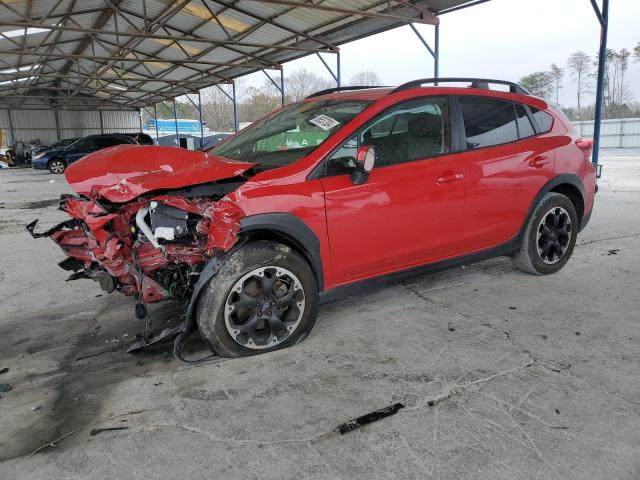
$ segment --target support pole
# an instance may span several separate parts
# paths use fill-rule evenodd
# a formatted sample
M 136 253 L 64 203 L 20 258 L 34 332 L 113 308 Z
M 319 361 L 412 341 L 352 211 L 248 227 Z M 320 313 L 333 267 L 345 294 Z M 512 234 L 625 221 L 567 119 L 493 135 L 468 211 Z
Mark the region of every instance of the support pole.
M 238 130 L 238 124 L 237 109 L 236 88 L 235 82 L 232 82 L 232 94 L 233 112 L 234 130 L 237 134 Z
M 284 79 L 284 69 L 282 65 L 280 68 L 280 85 L 281 101 L 281 105 L 283 108 L 285 104 L 285 100 Z
M 340 87 L 341 87 L 341 57 L 339 49 L 336 54 L 337 56 L 337 86 Z
M 336 72 L 333 71 L 325 60 L 320 53 L 316 52 L 316 54 L 326 69 L 330 74 L 333 78 L 336 83 L 336 87 L 340 87 L 341 82 L 340 75 L 341 77 L 340 55 L 339 50 L 336 54 L 337 63 Z
M 101 135 L 102 134 L 104 134 L 104 123 L 102 110 L 99 110 L 100 128 Z
M 142 108 L 138 109 L 139 116 L 139 120 L 140 132 L 144 132 L 143 131 Z
M 595 113 L 594 123 L 592 163 L 597 166 L 599 163 L 599 156 L 600 138 L 602 111 L 604 100 L 604 80 L 606 57 L 608 26 L 608 14 L 609 0 L 602 0 L 602 11 L 598 10 L 595 0 L 592 0 L 592 4 L 601 25 L 600 45 L 598 59 L 598 68 Z
M 439 41 L 439 22 L 435 25 L 435 29 L 434 52 L 434 77 L 436 80 L 435 85 L 438 85 L 437 79 L 439 78 L 439 46 L 440 48 Z
M 156 142 L 159 146 L 159 129 L 158 120 L 157 109 L 157 105 L 158 104 L 154 103 L 154 118 L 155 126 L 156 138 Z
M 409 23 L 410 28 L 412 29 L 420 41 L 430 54 L 434 60 L 434 78 L 439 78 L 439 26 L 437 23 L 435 26 L 435 39 L 434 43 L 435 49 L 432 49 L 428 43 L 417 29 L 413 23 Z M 433 84 L 438 85 L 437 81 Z
M 176 136 L 176 143 L 179 148 L 180 146 L 178 129 L 177 114 L 177 113 L 175 97 L 173 99 L 173 110 L 175 126 Z
M 204 132 L 203 121 L 202 110 L 201 95 L 199 90 L 198 92 L 198 103 L 199 119 L 200 123 L 201 139 L 201 143 L 200 148 L 202 149 L 204 142 Z
M 54 110 L 54 114 L 56 133 L 57 139 L 58 141 L 62 140 L 59 118 L 59 112 L 56 108 L 56 110 Z M 10 112 L 9 110 L 9 120 L 11 126 L 11 121 Z

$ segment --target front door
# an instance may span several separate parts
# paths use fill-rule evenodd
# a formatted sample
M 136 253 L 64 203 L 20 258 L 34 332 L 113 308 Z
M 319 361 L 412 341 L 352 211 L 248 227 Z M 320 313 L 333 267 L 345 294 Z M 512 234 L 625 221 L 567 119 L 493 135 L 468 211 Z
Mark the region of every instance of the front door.
M 382 113 L 328 157 L 325 177 L 321 180 L 325 195 L 328 233 L 334 272 L 338 284 L 345 283 L 447 258 L 462 253 L 463 230 L 464 180 L 457 155 L 450 152 L 450 126 L 447 98 L 426 97 L 401 103 Z M 367 181 L 359 186 L 352 183 L 350 173 L 353 169 L 355 153 L 358 145 L 372 145 L 376 151 L 376 163 Z

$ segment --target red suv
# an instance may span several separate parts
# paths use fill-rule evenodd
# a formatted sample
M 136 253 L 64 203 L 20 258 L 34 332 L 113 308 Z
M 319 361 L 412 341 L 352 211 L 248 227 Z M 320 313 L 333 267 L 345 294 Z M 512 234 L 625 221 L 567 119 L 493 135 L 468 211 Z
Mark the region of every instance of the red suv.
M 27 226 L 33 236 L 50 236 L 69 256 L 60 266 L 74 272 L 70 278 L 94 278 L 108 293 L 115 290 L 138 298 L 137 316 L 146 317 L 145 304 L 171 298 L 183 302 L 186 314 L 176 345 L 197 328 L 215 353 L 222 356 L 246 356 L 289 346 L 301 341 L 315 324 L 320 294 L 347 285 L 415 267 L 439 268 L 499 256 L 510 256 L 520 269 L 537 275 L 559 271 L 571 257 L 577 234 L 589 220 L 596 190 L 596 172 L 589 160 L 592 142 L 581 139 L 565 117 L 514 83 L 480 79 L 440 79 L 435 87 L 433 79 L 423 79 L 392 88 L 351 87 L 320 92 L 268 115 L 206 153 L 166 147 L 120 146 L 91 154 L 65 170 L 66 179 L 79 195 L 63 195 L 60 205 L 72 218 L 42 234 L 34 233 L 35 222 Z M 442 86 L 453 81 L 469 83 L 468 87 Z M 489 84 L 502 86 L 504 91 L 489 88 Z

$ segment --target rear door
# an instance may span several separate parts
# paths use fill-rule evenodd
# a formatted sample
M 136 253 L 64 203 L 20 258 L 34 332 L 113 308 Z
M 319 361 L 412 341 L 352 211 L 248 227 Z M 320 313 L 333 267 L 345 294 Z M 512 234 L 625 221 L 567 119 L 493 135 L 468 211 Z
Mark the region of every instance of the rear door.
M 532 202 L 539 191 L 554 175 L 554 143 L 536 135 L 526 107 L 520 104 L 490 97 L 459 96 L 459 103 L 464 129 L 466 152 L 461 155 L 466 183 L 465 224 L 468 240 L 468 251 L 475 251 L 499 245 L 510 240 L 519 232 Z
M 321 181 L 325 193 L 327 224 L 334 274 L 339 284 L 390 272 L 459 254 L 462 248 L 463 228 L 464 180 L 457 156 L 451 153 L 449 106 L 447 98 L 426 97 L 401 103 L 380 114 L 328 157 L 326 175 Z M 366 183 L 357 186 L 352 183 L 350 175 L 354 165 L 353 160 L 358 145 L 373 145 L 376 150 L 376 163 Z

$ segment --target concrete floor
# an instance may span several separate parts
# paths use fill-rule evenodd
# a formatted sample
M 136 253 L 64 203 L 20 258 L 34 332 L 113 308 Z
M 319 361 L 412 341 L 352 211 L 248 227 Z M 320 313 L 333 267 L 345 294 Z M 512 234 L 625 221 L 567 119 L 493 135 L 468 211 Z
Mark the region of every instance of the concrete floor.
M 0 400 L 0 479 L 168 478 L 199 479 L 379 478 L 504 479 L 640 479 L 640 155 L 605 151 L 605 171 L 591 224 L 580 236 L 572 261 L 556 276 L 536 277 L 518 272 L 506 258 L 390 284 L 358 296 L 324 304 L 312 335 L 298 346 L 271 354 L 194 367 L 177 364 L 162 350 L 136 355 L 124 353 L 129 342 L 144 326 L 132 318 L 132 300 L 116 295 L 102 295 L 98 285 L 87 281 L 65 283 L 66 274 L 55 265 L 63 256 L 51 241 L 31 239 L 22 227 L 34 218 L 43 218 L 41 228 L 65 218 L 53 205 L 58 196 L 69 189 L 62 177 L 28 170 L 0 171 L 0 367 L 10 368 L 0 379 L 13 387 Z M 330 433 L 341 423 L 395 402 L 407 405 L 400 413 L 343 436 Z M 172 315 L 170 306 L 154 306 L 154 326 L 161 327 Z M 36 449 L 70 433 L 65 439 L 32 455 Z M 129 427 L 90 435 L 93 428 Z

